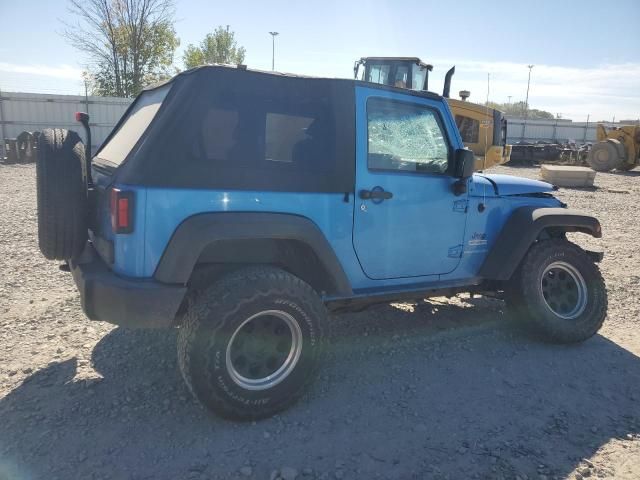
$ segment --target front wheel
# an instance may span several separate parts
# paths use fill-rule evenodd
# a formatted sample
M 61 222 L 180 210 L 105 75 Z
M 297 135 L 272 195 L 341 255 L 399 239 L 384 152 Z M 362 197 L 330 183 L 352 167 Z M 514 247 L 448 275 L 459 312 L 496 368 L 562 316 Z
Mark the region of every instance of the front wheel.
M 272 267 L 251 267 L 230 274 L 197 294 L 191 299 L 184 322 L 178 334 L 178 360 L 183 377 L 194 396 L 207 408 L 226 418 L 249 420 L 270 416 L 286 408 L 300 397 L 316 372 L 323 349 L 326 310 L 320 298 L 308 284 L 286 272 Z
M 603 141 L 597 143 L 592 147 L 587 156 L 587 162 L 592 169 L 599 172 L 608 172 L 614 169 L 618 169 L 622 166 L 624 158 L 620 158 L 619 153 L 614 143 L 610 141 Z
M 510 311 L 518 320 L 524 322 L 550 340 L 559 343 L 572 343 L 581 342 L 591 337 L 601 328 L 607 313 L 607 294 L 605 284 L 598 268 L 584 250 L 566 240 L 554 239 L 537 242 L 531 247 L 506 289 L 506 301 Z

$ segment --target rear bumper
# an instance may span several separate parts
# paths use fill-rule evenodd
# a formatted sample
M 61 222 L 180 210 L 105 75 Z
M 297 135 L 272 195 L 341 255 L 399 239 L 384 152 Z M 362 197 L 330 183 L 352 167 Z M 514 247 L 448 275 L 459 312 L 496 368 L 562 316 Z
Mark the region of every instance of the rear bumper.
M 166 284 L 151 280 L 141 280 L 120 277 L 113 272 L 96 253 L 91 243 L 88 243 L 82 255 L 78 259 L 69 261 L 70 270 L 81 295 L 82 308 L 89 319 L 108 322 L 120 326 L 138 328 L 155 328 L 171 326 L 186 292 L 186 287 Z

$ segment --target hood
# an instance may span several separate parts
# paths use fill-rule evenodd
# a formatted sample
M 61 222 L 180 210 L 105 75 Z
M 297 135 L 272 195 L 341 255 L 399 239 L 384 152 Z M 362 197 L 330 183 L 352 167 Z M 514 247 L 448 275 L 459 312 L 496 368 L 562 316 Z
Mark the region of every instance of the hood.
M 504 196 L 528 194 L 550 192 L 558 189 L 555 186 L 546 182 L 508 175 L 498 174 L 475 174 L 474 177 L 480 177 L 479 179 L 487 181 L 493 185 L 497 195 Z

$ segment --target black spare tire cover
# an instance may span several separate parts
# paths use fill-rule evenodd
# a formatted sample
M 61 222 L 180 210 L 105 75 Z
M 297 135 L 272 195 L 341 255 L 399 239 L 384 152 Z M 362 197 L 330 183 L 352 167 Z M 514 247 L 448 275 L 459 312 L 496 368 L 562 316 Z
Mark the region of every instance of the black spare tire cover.
M 38 139 L 37 158 L 36 167 L 39 247 L 44 256 L 49 259 L 66 260 L 78 256 L 83 250 L 87 240 L 87 232 L 88 198 L 84 146 L 82 140 L 76 132 L 63 129 L 44 129 Z

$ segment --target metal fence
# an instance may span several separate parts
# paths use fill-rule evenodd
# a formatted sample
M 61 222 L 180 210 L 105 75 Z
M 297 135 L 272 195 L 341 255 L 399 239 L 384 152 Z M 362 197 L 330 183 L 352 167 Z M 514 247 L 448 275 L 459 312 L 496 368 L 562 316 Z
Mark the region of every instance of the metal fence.
M 596 122 L 573 122 L 561 119 L 555 120 L 526 120 L 526 126 L 524 118 L 517 118 L 507 117 L 507 141 L 510 145 L 520 141 L 534 142 L 541 141 L 546 141 L 563 143 L 567 142 L 584 143 L 596 141 Z
M 8 92 L 1 92 L 0 97 L 0 152 L 4 157 L 4 139 L 16 138 L 22 131 L 33 132 L 49 127 L 74 129 L 84 136 L 83 129 L 75 121 L 75 111 L 85 111 L 90 113 L 92 134 L 92 151 L 96 151 L 132 101 L 126 98 L 43 94 Z M 507 138 L 508 143 L 513 144 L 519 141 L 535 142 L 539 141 L 562 142 L 573 141 L 577 143 L 596 142 L 596 123 L 576 122 L 565 120 L 526 120 L 520 118 L 508 117 Z
M 45 128 L 64 128 L 76 130 L 84 138 L 83 128 L 75 120 L 75 112 L 84 111 L 90 114 L 90 122 L 92 137 L 92 152 L 96 149 L 105 139 L 133 99 L 126 98 L 43 94 L 8 92 L 1 92 L 0 97 L 0 132 L 2 139 L 0 148 L 4 149 L 4 139 L 16 138 L 23 131 L 32 132 L 39 131 Z

